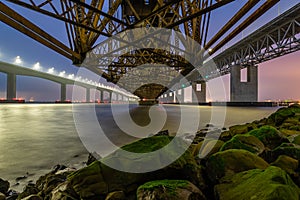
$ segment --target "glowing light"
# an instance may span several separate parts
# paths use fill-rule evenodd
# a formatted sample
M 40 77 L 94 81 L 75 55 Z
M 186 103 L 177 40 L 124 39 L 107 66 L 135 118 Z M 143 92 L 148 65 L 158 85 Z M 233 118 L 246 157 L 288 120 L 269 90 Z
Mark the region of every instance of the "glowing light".
M 55 73 L 54 72 L 54 68 L 52 67 L 53 68 L 49 68 L 47 72 L 51 74 Z
M 36 70 L 40 70 L 41 68 L 40 63 L 38 62 L 34 64 L 33 69 Z
M 22 62 L 21 58 L 19 57 L 21 56 L 17 56 L 15 59 L 14 63 L 17 64 L 21 64 Z
M 70 79 L 74 79 L 75 74 L 74 76 L 74 74 L 69 74 L 68 77 Z
M 64 77 L 64 76 L 66 72 L 64 71 L 63 71 L 59 73 L 59 76 Z
M 212 49 L 210 48 L 207 50 L 210 52 L 212 52 Z

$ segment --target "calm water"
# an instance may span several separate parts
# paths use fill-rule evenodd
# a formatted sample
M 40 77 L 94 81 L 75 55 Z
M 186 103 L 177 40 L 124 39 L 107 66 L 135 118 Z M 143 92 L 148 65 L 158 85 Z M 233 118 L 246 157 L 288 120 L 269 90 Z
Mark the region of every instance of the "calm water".
M 12 187 L 17 190 L 21 190 L 26 183 L 31 180 L 35 181 L 39 176 L 49 171 L 52 167 L 58 163 L 76 167 L 81 167 L 87 159 L 87 151 L 85 147 L 89 141 L 93 141 L 88 150 L 92 150 L 100 146 L 103 149 L 109 149 L 109 144 L 94 140 L 93 136 L 98 129 L 91 128 L 96 120 L 109 140 L 119 146 L 134 140 L 139 137 L 146 137 L 150 133 L 162 129 L 167 129 L 172 133 L 176 133 L 181 125 L 179 125 L 184 123 L 182 133 L 192 132 L 195 127 L 198 129 L 202 128 L 208 123 L 213 123 L 220 127 L 249 122 L 266 117 L 278 108 L 243 108 L 229 107 L 224 110 L 224 107 L 192 106 L 177 106 L 173 105 L 155 106 L 151 108 L 149 113 L 149 107 L 141 107 L 134 105 L 127 110 L 128 106 L 122 105 L 115 105 L 112 113 L 110 105 L 97 105 L 94 109 L 94 105 L 75 105 L 39 104 L 0 104 L 0 177 L 9 180 L 12 186 L 16 183 L 15 178 L 29 174 L 28 178 L 20 181 L 20 184 Z M 132 122 L 137 128 L 132 130 Z M 74 114 L 77 127 L 75 126 L 73 114 Z M 224 114 L 225 121 L 221 120 Z M 94 132 L 90 135 L 84 133 Z M 196 120 L 201 121 L 198 125 Z

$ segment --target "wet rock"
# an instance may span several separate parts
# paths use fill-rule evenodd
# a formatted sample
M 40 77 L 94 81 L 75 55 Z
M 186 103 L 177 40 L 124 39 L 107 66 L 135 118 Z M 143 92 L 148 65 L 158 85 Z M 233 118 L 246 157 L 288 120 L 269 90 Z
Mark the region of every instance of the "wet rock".
M 130 173 L 112 169 L 101 162 L 114 164 L 125 169 L 129 167 L 130 168 L 137 167 L 132 165 L 137 165 L 132 160 L 136 161 L 140 159 L 145 164 L 144 167 L 154 165 L 162 166 L 166 159 L 164 158 L 171 159 L 174 153 L 187 145 L 182 139 L 164 136 L 155 136 L 157 137 L 146 138 L 124 146 L 121 148 L 129 152 L 142 153 L 152 152 L 160 149 L 172 141 L 175 145 L 171 148 L 159 153 L 159 156 L 152 156 L 150 153 L 147 157 L 142 154 L 133 154 L 128 157 L 124 157 L 118 150 L 114 153 L 98 162 L 97 161 L 85 168 L 81 169 L 69 176 L 68 180 L 70 185 L 81 199 L 105 198 L 106 195 L 114 191 L 123 191 L 129 195 L 136 192 L 137 187 L 146 182 L 159 179 L 165 179 L 169 178 L 176 179 L 180 179 L 184 178 L 187 179 L 199 188 L 205 188 L 205 183 L 202 177 L 202 169 L 197 163 L 189 149 L 179 158 L 174 162 L 168 166 L 156 171 L 151 171 L 147 173 Z
M 212 155 L 213 154 L 218 152 L 224 143 L 224 142 L 220 140 L 211 139 L 207 139 L 201 142 L 197 145 L 195 147 L 193 151 L 193 155 L 198 157 L 202 159 L 206 158 Z
M 110 193 L 106 196 L 105 200 L 127 200 L 127 199 L 124 192 L 122 191 L 115 191 Z
M 6 200 L 6 195 L 0 192 L 0 200 Z
M 285 171 L 289 174 L 292 175 L 290 174 L 295 174 L 296 169 L 298 168 L 299 162 L 299 161 L 295 159 L 285 155 L 280 155 L 275 162 L 271 163 L 272 166 L 276 166 L 279 167 Z
M 17 177 L 15 180 L 17 181 L 17 182 L 28 178 L 28 177 L 24 175 L 24 176 Z
M 6 194 L 10 186 L 10 183 L 7 181 L 0 178 L 0 193 Z
M 137 200 L 156 200 L 160 199 L 169 200 L 177 199 L 184 200 L 190 200 L 194 199 L 201 200 L 206 200 L 206 199 L 202 192 L 194 185 L 188 181 L 184 180 L 155 180 L 157 181 L 148 182 L 138 188 L 137 193 Z
M 276 126 L 280 126 L 286 119 L 294 116 L 295 115 L 295 111 L 294 113 L 293 109 L 287 108 L 281 108 L 274 113 L 269 116 L 267 120 L 267 124 L 273 125 Z
M 60 183 L 57 187 L 52 190 L 50 195 L 48 195 L 48 199 L 55 200 L 66 200 L 75 199 L 79 199 L 79 198 L 74 191 L 71 186 L 68 185 L 71 183 L 67 182 Z
M 249 134 L 250 135 L 254 136 L 260 140 L 265 146 L 266 147 L 270 149 L 273 149 L 277 147 L 283 143 L 288 142 L 290 141 L 279 131 L 275 128 L 267 125 L 257 129 L 250 131 Z
M 249 123 L 241 125 L 236 125 L 229 127 L 229 132 L 232 138 L 235 135 L 239 134 L 243 134 L 247 133 L 252 130 L 256 128 L 257 128 L 256 124 L 252 123 Z
M 259 155 L 265 150 L 265 146 L 264 145 L 259 139 L 254 136 L 247 134 L 242 134 L 244 135 L 237 134 L 239 135 L 236 135 L 230 140 L 225 143 L 224 144 L 221 148 L 220 151 L 222 151 L 230 149 L 243 149 Z
M 65 166 L 61 165 L 57 165 L 51 172 L 45 175 L 40 177 L 36 182 L 36 186 L 35 187 L 40 191 L 39 194 L 43 199 L 46 199 L 46 197 L 48 198 L 54 188 L 55 188 L 60 184 L 66 181 L 68 176 L 69 175 L 76 170 L 72 169 L 73 168 L 65 168 Z
M 206 126 L 207 128 L 212 127 L 214 127 L 214 125 L 212 124 L 206 124 Z
M 293 139 L 292 143 L 298 145 L 300 145 L 300 135 L 296 135 Z
M 298 200 L 299 198 L 300 190 L 291 179 L 286 172 L 277 167 L 271 166 L 264 170 L 255 169 L 235 174 L 236 175 L 224 177 L 220 182 L 221 184 L 216 185 L 214 189 L 215 191 L 215 199 L 220 200 L 237 200 L 241 199 L 262 200 L 278 199 L 283 200 Z
M 217 183 L 218 180 L 223 177 L 227 175 L 232 175 L 232 174 L 253 169 L 266 169 L 269 165 L 268 163 L 258 156 L 248 151 L 241 149 L 231 149 L 229 150 L 228 150 L 216 153 L 209 157 L 208 161 L 207 162 L 207 169 L 206 169 L 208 177 L 212 183 Z
M 67 168 L 67 166 L 58 164 L 56 165 L 52 168 L 51 173 L 56 173 L 58 171 L 63 170 Z
M 285 155 L 293 158 L 297 160 L 300 160 L 300 146 L 295 144 L 289 143 L 282 143 L 279 147 L 275 148 L 272 152 L 271 150 L 271 155 L 270 162 L 272 162 L 276 160 L 280 155 Z
M 98 152 L 92 152 L 94 153 L 89 153 L 88 158 L 88 162 L 87 160 L 86 165 L 89 165 L 93 162 L 97 160 L 100 160 L 101 158 L 102 157 L 98 154 L 96 153 Z
M 36 184 L 29 183 L 31 184 L 26 185 L 24 189 L 23 188 L 23 192 L 19 194 L 18 199 L 23 199 L 28 196 L 35 194 L 38 194 L 39 192 L 38 188 L 34 185 Z

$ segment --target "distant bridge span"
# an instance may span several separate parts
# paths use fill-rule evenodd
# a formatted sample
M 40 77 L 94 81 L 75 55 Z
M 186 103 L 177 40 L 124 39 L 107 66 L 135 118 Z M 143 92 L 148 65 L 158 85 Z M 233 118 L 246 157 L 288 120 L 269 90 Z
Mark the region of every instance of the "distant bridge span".
M 61 101 L 65 101 L 66 99 L 66 85 L 77 85 L 82 87 L 86 89 L 86 101 L 89 102 L 90 100 L 90 89 L 95 89 L 100 91 L 101 93 L 101 99 L 103 102 L 103 91 L 110 93 L 110 102 L 111 100 L 111 93 L 115 93 L 120 94 L 124 96 L 133 98 L 135 96 L 127 94 L 126 95 L 123 91 L 115 90 L 115 89 L 104 86 L 87 83 L 75 79 L 75 76 L 73 79 L 60 76 L 53 74 L 35 70 L 28 68 L 0 61 L 0 72 L 6 73 L 7 75 L 7 99 L 12 99 L 16 98 L 16 75 L 29 76 L 40 78 L 52 81 L 57 83 L 61 85 Z

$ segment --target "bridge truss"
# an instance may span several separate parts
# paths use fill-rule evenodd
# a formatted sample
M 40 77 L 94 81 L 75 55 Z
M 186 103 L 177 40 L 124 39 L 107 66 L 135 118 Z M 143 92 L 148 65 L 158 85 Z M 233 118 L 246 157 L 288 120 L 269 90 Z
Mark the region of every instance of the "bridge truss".
M 153 83 L 142 86 L 132 93 L 142 98 L 156 98 L 175 84 L 174 80 L 181 75 L 185 76 L 192 72 L 195 67 L 201 67 L 202 63 L 198 61 L 198 66 L 193 66 L 182 56 L 186 51 L 186 45 L 192 51 L 197 51 L 197 57 L 201 58 L 206 56 L 204 49 L 211 49 L 208 53 L 212 55 L 277 3 L 280 0 L 247 0 L 241 8 L 235 11 L 232 17 L 220 27 L 218 31 L 210 35 L 211 19 L 211 15 L 222 7 L 229 7 L 234 0 L 63 0 L 59 1 L 49 0 L 9 0 L 0 4 L 0 20 L 10 26 L 73 61 L 74 65 L 80 65 L 88 56 L 97 58 L 88 68 L 111 82 L 116 83 L 124 76 L 134 68 L 142 64 L 163 64 L 155 66 L 161 69 L 161 76 L 149 76 Z M 119 46 L 111 44 L 103 44 L 101 48 L 97 48 L 97 44 L 104 39 L 120 34 L 132 29 L 142 27 L 154 27 L 170 29 L 181 32 L 185 37 L 176 37 L 168 52 L 160 49 L 147 48 L 147 44 L 138 50 L 130 51 L 123 54 Z M 55 38 L 52 34 L 45 31 L 28 18 L 13 9 L 16 5 L 62 22 L 65 26 L 65 33 L 68 39 L 68 44 L 63 43 L 61 38 Z M 136 87 L 133 82 L 143 81 L 145 74 L 130 74 L 130 79 L 135 80 L 130 84 L 124 84 L 120 87 L 130 90 Z M 191 38 L 203 47 L 202 50 L 194 49 L 187 42 L 187 37 Z M 160 79 L 166 79 L 166 85 L 154 84 Z M 173 70 L 164 70 L 165 65 L 169 66 Z M 104 55 L 107 59 L 101 59 Z M 93 55 L 87 52 L 93 52 Z

